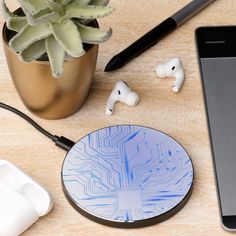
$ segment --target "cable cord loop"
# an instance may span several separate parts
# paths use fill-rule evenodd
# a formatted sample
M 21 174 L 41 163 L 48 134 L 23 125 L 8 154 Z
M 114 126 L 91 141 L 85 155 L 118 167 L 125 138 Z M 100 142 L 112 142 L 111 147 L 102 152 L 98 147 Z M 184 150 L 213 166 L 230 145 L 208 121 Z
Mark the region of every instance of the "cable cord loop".
M 52 134 L 43 128 L 32 119 L 28 116 L 19 110 L 15 108 L 4 103 L 0 102 L 0 108 L 10 111 L 14 113 L 25 120 L 29 123 L 36 129 L 54 142 L 55 142 L 56 146 L 58 146 L 63 149 L 67 151 L 71 150 L 70 149 L 74 144 L 74 142 L 62 136 L 61 137 Z

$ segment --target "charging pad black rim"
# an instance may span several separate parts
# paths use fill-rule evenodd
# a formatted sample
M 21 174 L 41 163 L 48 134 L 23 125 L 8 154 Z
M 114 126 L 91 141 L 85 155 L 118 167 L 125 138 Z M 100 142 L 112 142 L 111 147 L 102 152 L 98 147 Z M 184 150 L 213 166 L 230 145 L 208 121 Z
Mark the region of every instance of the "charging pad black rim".
M 168 219 L 174 215 L 182 209 L 188 201 L 191 195 L 193 187 L 194 179 L 194 170 L 192 161 L 190 157 L 185 149 L 181 144 L 171 137 L 165 133 L 156 129 L 150 128 L 145 126 L 135 125 L 117 125 L 115 126 L 111 126 L 104 128 L 99 129 L 92 132 L 86 135 L 80 139 L 77 143 L 78 143 L 89 135 L 100 131 L 106 129 L 117 127 L 129 127 L 127 126 L 152 130 L 164 135 L 172 140 L 182 148 L 182 149 L 187 155 L 191 164 L 192 170 L 192 181 L 188 191 L 185 196 L 176 206 L 162 214 L 146 219 L 137 220 L 130 222 L 112 220 L 99 216 L 99 217 L 91 212 L 88 211 L 82 207 L 78 205 L 72 196 L 67 189 L 63 180 L 63 168 L 66 160 L 70 151 L 67 153 L 63 162 L 61 174 L 62 186 L 65 196 L 69 202 L 74 208 L 76 210 L 82 215 L 90 219 L 91 220 L 101 224 L 113 227 L 126 228 L 133 228 L 149 226 L 163 221 Z
M 176 206 L 175 208 L 164 214 L 159 216 L 144 220 L 136 221 L 131 223 L 127 222 L 121 222 L 123 223 L 117 222 L 109 221 L 105 219 L 99 218 L 91 214 L 79 207 L 77 205 L 69 196 L 69 194 L 64 185 L 62 181 L 62 186 L 64 194 L 66 198 L 73 208 L 82 215 L 87 218 L 97 223 L 112 227 L 119 228 L 140 228 L 154 225 L 162 222 L 169 219 L 170 218 L 179 212 L 187 203 L 191 196 L 193 188 L 193 185 L 190 189 L 188 193 L 181 203 Z

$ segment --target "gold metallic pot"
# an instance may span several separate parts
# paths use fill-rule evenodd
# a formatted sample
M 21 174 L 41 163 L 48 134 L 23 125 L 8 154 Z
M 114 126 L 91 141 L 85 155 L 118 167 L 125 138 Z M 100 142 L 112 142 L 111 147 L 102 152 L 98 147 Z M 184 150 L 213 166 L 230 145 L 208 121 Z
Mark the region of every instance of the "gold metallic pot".
M 48 61 L 36 61 L 29 63 L 25 63 L 21 61 L 13 50 L 9 48 L 8 43 L 11 31 L 7 29 L 6 24 L 5 24 L 2 31 L 2 34 L 4 49 L 8 65 L 11 76 L 16 89 L 24 104 L 31 112 L 40 117 L 48 119 L 58 119 L 67 117 L 75 113 L 81 108 L 85 101 L 92 83 L 97 60 L 98 49 L 98 45 L 89 45 L 85 55 L 80 58 L 69 61 L 64 63 L 64 75 L 59 78 L 54 78 L 52 75 L 50 65 Z M 95 23 L 98 28 L 98 25 L 96 21 Z

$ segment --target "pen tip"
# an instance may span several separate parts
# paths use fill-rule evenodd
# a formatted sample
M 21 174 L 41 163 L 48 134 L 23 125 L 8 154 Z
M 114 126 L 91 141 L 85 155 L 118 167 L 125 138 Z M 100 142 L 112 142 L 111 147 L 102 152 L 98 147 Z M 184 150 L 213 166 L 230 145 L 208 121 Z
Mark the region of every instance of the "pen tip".
M 108 63 L 106 66 L 104 71 L 107 72 L 115 70 L 121 68 L 123 64 L 121 58 L 118 56 L 114 56 Z

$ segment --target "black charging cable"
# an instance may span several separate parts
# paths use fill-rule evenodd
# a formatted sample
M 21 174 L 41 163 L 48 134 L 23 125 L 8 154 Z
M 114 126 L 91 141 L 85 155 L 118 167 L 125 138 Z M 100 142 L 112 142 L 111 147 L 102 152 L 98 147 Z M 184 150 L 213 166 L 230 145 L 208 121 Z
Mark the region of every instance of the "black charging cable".
M 22 112 L 13 107 L 10 106 L 1 102 L 0 103 L 0 108 L 10 111 L 16 114 L 25 120 L 29 123 L 40 132 L 50 139 L 55 143 L 55 145 L 67 151 L 69 151 L 75 143 L 72 141 L 63 136 L 59 136 L 51 134 L 39 125 L 33 120 L 28 116 Z

